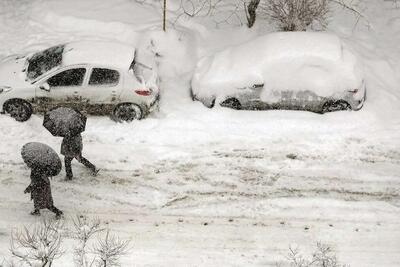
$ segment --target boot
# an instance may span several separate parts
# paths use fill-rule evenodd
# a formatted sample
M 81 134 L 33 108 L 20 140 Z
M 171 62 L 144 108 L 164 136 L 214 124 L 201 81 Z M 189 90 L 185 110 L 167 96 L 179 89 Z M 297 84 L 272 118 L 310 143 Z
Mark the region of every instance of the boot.
M 36 209 L 30 213 L 31 215 L 36 216 L 40 216 L 40 210 Z
M 56 219 L 59 219 L 63 214 L 63 212 L 54 206 L 53 206 L 49 208 L 49 210 L 55 213 L 56 217 Z

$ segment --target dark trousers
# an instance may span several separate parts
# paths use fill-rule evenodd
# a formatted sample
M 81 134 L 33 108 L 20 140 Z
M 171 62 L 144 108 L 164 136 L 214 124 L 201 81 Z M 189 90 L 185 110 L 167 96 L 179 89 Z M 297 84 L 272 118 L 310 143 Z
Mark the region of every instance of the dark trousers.
M 66 156 L 65 155 L 64 163 L 65 161 L 65 166 L 67 179 L 71 179 L 73 176 L 71 164 L 72 161 L 75 157 L 75 159 L 86 167 L 90 169 L 92 172 L 96 172 L 96 168 L 95 165 L 85 158 L 80 154 L 80 155 L 74 157 Z

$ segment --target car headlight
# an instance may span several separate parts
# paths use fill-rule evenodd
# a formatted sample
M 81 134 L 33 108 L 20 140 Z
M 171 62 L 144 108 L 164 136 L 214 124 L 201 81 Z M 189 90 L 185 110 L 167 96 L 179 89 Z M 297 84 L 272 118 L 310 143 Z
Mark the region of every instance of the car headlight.
M 4 86 L 0 87 L 0 93 L 7 92 L 11 91 L 13 89 L 11 87 L 7 86 Z

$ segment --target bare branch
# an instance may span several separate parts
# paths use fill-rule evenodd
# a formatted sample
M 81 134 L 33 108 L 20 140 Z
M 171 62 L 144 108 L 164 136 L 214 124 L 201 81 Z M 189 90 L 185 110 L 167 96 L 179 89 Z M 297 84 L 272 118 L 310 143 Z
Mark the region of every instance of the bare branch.
M 90 262 L 87 257 L 87 245 L 90 239 L 96 234 L 104 230 L 104 229 L 100 227 L 100 219 L 90 219 L 85 216 L 79 215 L 73 220 L 74 230 L 73 237 L 79 241 L 78 246 L 74 250 L 74 261 L 76 266 L 83 267 L 89 267 L 94 265 L 94 258 Z
M 346 267 L 346 265 L 343 265 L 338 262 L 335 252 L 331 248 L 331 247 L 318 242 L 316 250 L 312 253 L 311 257 L 304 258 L 302 254 L 300 253 L 298 248 L 292 248 L 290 245 L 288 254 L 285 257 L 290 265 L 290 266 L 295 267 Z M 277 262 L 276 264 L 278 267 L 279 265 Z
M 38 266 L 38 264 L 43 267 L 50 267 L 54 260 L 58 259 L 64 253 L 61 249 L 62 236 L 61 231 L 63 227 L 63 222 L 59 220 L 43 219 L 41 222 L 36 224 L 30 229 L 24 226 L 23 230 L 15 230 L 11 232 L 10 251 L 13 257 L 19 260 L 21 264 L 29 266 Z
M 97 243 L 93 248 L 93 253 L 97 255 L 98 259 L 96 262 L 98 267 L 106 267 L 119 266 L 119 261 L 120 257 L 126 254 L 129 250 L 128 246 L 130 242 L 129 240 L 122 240 L 118 237 L 114 235 L 110 234 L 108 229 L 104 238 L 98 238 Z
M 338 5 L 354 14 L 356 17 L 356 22 L 354 26 L 354 28 L 356 27 L 360 19 L 362 19 L 366 22 L 366 26 L 369 28 L 371 28 L 372 27 L 370 22 L 369 21 L 365 16 L 365 15 L 358 10 L 356 8 L 354 5 L 350 5 L 345 2 L 345 0 L 329 0 L 330 2 Z
M 276 22 L 281 30 L 286 31 L 303 31 L 314 22 L 318 22 L 323 27 L 325 27 L 329 10 L 328 0 L 265 0 L 261 6 L 262 12 L 268 16 L 272 21 Z

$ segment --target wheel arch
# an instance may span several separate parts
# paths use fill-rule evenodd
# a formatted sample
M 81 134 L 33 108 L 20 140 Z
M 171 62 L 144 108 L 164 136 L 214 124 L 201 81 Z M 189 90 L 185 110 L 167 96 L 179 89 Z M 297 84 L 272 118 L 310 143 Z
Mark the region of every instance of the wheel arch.
M 229 96 L 224 99 L 224 100 L 220 102 L 220 106 L 226 107 L 238 110 L 242 109 L 242 104 L 238 98 L 234 96 Z
M 321 114 L 337 111 L 346 110 L 353 110 L 351 105 L 350 102 L 345 99 L 341 99 L 328 99 L 323 102 L 321 108 Z M 336 106 L 334 105 L 338 106 L 336 108 L 332 108 L 332 106 Z
M 33 107 L 31 103 L 25 99 L 19 98 L 12 98 L 5 100 L 2 106 L 2 110 L 5 112 L 7 111 L 6 108 L 10 103 L 14 102 L 18 102 L 27 104 L 31 110 L 32 113 L 33 111 Z

